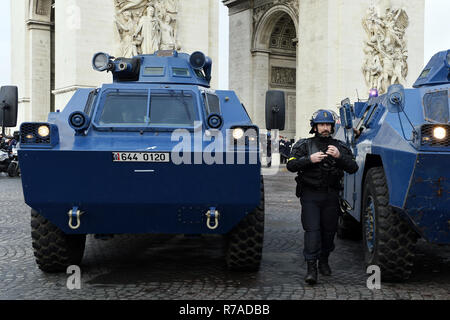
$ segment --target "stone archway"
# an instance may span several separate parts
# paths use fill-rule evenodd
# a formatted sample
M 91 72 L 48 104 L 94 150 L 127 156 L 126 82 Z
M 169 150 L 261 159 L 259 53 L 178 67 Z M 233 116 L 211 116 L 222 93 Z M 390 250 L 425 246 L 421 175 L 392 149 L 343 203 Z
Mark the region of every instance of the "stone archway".
M 14 2 L 15 8 L 22 7 L 25 13 L 25 24 L 14 27 L 14 36 L 23 35 L 21 40 L 25 42 L 24 50 L 17 50 L 18 57 L 13 58 L 21 61 L 24 67 L 18 68 L 18 74 L 14 74 L 13 79 L 17 77 L 22 81 L 17 81 L 20 88 L 19 105 L 19 123 L 23 121 L 45 121 L 49 112 L 54 104 L 54 100 L 50 90 L 54 87 L 54 61 L 52 53 L 54 52 L 54 14 L 53 6 L 54 0 L 30 0 L 26 2 Z M 29 61 L 30 56 L 32 63 L 25 63 L 22 61 Z
M 252 43 L 252 55 L 254 76 L 253 81 L 254 94 L 253 101 L 256 106 L 264 106 L 264 99 L 265 91 L 272 89 L 281 90 L 286 93 L 286 126 L 284 131 L 280 132 L 281 135 L 290 139 L 295 138 L 296 132 L 295 120 L 296 116 L 297 51 L 298 15 L 290 6 L 284 5 L 276 5 L 262 12 L 254 11 L 254 22 L 255 26 Z M 264 120 L 260 107 L 255 112 L 255 117 L 260 125 Z

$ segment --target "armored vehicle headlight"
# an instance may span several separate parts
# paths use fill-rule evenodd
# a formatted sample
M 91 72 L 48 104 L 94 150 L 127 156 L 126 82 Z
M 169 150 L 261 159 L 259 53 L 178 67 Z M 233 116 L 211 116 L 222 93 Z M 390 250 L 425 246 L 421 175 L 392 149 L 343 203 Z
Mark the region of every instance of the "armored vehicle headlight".
M 433 130 L 433 136 L 437 139 L 441 140 L 445 138 L 447 135 L 446 129 L 442 127 L 435 127 Z
M 33 145 L 37 147 L 50 148 L 58 144 L 59 142 L 59 133 L 58 128 L 55 124 L 36 122 L 30 123 L 23 122 L 20 127 L 19 140 L 21 144 L 26 145 Z
M 235 130 L 234 128 L 232 134 L 234 139 L 238 140 L 242 138 L 244 135 L 244 130 L 241 128 L 236 128 Z
M 100 52 L 94 55 L 92 63 L 93 64 L 93 68 L 98 71 L 104 71 L 109 68 L 108 67 L 111 58 L 108 54 Z
M 38 132 L 39 136 L 43 137 L 44 138 L 48 136 L 49 136 L 50 132 L 50 130 L 48 126 L 44 125 L 43 125 L 38 128 Z

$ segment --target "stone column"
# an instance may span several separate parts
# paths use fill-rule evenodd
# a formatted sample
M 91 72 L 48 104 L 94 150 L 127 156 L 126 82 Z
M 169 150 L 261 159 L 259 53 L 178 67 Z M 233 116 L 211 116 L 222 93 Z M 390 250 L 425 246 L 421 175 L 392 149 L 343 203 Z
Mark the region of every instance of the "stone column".
M 329 45 L 327 37 L 329 28 L 328 17 L 328 0 L 302 0 L 299 4 L 299 43 L 297 63 L 297 92 L 296 139 L 307 137 L 310 129 L 309 120 L 313 112 L 321 107 L 325 107 L 327 102 L 327 87 L 329 71 L 328 68 L 328 57 L 330 53 Z
M 30 72 L 30 97 L 32 105 L 31 114 L 28 114 L 33 121 L 46 121 L 49 111 L 50 113 L 51 99 L 50 93 L 51 89 L 51 26 L 49 21 L 30 20 L 26 22 L 29 33 L 29 57 L 28 55 Z
M 28 33 L 26 22 L 29 18 L 29 10 L 27 1 L 11 0 L 11 21 L 15 21 L 11 25 L 11 84 L 18 86 L 18 98 L 19 102 L 18 113 L 18 127 L 22 121 L 23 122 L 31 119 L 31 111 L 30 96 L 28 76 L 29 71 L 29 43 L 27 35 Z
M 17 85 L 19 90 L 19 99 L 18 126 L 21 122 L 28 121 L 46 121 L 51 104 L 51 29 L 52 25 L 51 18 L 51 0 L 36 0 L 28 1 L 24 0 L 20 1 L 11 1 L 12 39 L 11 53 L 12 55 L 12 84 Z
M 55 70 L 56 74 L 54 96 L 55 94 L 55 109 L 63 109 L 76 90 L 80 88 L 94 88 L 104 83 L 112 83 L 112 73 L 102 73 L 92 70 L 92 58 L 95 53 L 101 51 L 113 55 L 115 47 L 114 42 L 114 9 L 112 0 L 68 0 L 56 2 L 55 11 L 56 32 L 55 37 Z
M 251 114 L 253 123 L 254 123 L 261 128 L 265 128 L 265 98 L 266 92 L 269 88 L 268 84 L 269 84 L 269 50 L 255 50 L 252 52 L 253 58 L 253 100 L 252 98 L 253 109 Z
M 254 111 L 253 94 L 253 74 L 252 70 L 253 66 L 251 51 L 252 47 L 253 19 L 252 11 L 247 1 L 234 6 L 229 7 L 229 90 L 235 91 L 246 108 L 248 113 L 253 120 Z M 229 5 L 227 1 L 225 4 Z M 228 2 L 233 2 L 233 0 Z
M 92 58 L 95 53 L 101 51 L 114 55 L 117 45 L 115 19 L 115 9 L 113 0 L 67 0 L 56 2 L 55 14 L 56 32 L 56 83 L 54 92 L 56 99 L 56 109 L 63 109 L 75 91 L 79 88 L 94 88 L 106 83 L 112 83 L 112 73 L 97 72 L 92 69 Z M 218 57 L 218 5 L 216 1 L 192 0 L 188 1 L 179 1 L 177 20 L 178 26 L 178 38 L 181 44 L 181 52 L 190 53 L 201 50 L 213 60 L 213 78 L 211 84 L 214 89 L 217 83 Z

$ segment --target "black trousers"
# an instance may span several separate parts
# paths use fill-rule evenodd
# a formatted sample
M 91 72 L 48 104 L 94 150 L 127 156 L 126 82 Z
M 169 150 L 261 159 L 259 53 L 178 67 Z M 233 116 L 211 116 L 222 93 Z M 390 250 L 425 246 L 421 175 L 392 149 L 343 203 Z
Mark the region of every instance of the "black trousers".
M 338 191 L 320 192 L 306 189 L 302 191 L 300 199 L 302 208 L 301 220 L 304 231 L 304 249 L 303 253 L 306 260 L 315 260 L 320 258 L 320 256 L 327 257 L 335 249 L 334 240 L 337 229 L 339 209 L 339 196 Z

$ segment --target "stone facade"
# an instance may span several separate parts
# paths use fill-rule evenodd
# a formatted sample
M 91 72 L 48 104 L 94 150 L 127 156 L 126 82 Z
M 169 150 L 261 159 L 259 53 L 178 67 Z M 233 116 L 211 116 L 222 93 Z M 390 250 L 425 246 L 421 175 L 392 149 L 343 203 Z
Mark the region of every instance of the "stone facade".
M 424 42 L 424 0 L 411 1 L 393 0 L 252 0 L 224 0 L 223 2 L 229 9 L 230 23 L 230 89 L 237 91 L 253 120 L 261 127 L 265 127 L 264 110 L 265 92 L 269 89 L 281 89 L 286 92 L 287 110 L 286 130 L 280 134 L 295 139 L 308 136 L 310 119 L 313 112 L 320 108 L 326 108 L 336 111 L 340 101 L 348 96 L 353 101 L 367 98 L 369 86 L 366 82 L 365 66 L 367 59 L 367 45 L 369 41 L 366 28 L 367 14 L 374 7 L 383 17 L 392 11 L 396 20 L 392 28 L 387 27 L 383 30 L 393 30 L 395 35 L 403 27 L 401 53 L 408 53 L 405 63 L 400 72 L 404 77 L 399 80 L 390 70 L 383 76 L 390 81 L 402 82 L 407 86 L 411 86 L 423 68 Z M 389 59 L 385 59 L 387 68 L 395 71 L 395 67 L 389 68 Z M 237 65 L 239 72 L 233 72 Z M 392 22 L 388 17 L 385 22 Z M 295 27 L 295 33 L 290 32 Z M 291 85 L 294 78 L 295 85 Z M 406 28 L 405 18 L 408 22 Z
M 94 53 L 101 51 L 116 55 L 121 44 L 118 38 L 117 19 L 125 12 L 135 15 L 142 14 L 149 4 L 155 7 L 160 4 L 158 19 L 165 18 L 169 25 L 165 25 L 163 20 L 159 20 L 158 30 L 164 33 L 164 41 L 159 41 L 164 45 L 157 45 L 161 49 L 170 47 L 164 42 L 170 42 L 172 35 L 177 48 L 181 47 L 182 52 L 190 53 L 200 50 L 213 59 L 212 87 L 216 87 L 218 82 L 218 18 L 219 4 L 217 0 L 94 0 L 71 0 L 61 1 L 47 0 L 11 0 L 12 30 L 12 83 L 19 86 L 19 123 L 26 121 L 47 121 L 48 111 L 62 110 L 77 88 L 93 88 L 112 81 L 111 74 L 95 72 L 91 64 Z M 134 41 L 143 41 L 143 30 L 136 31 L 142 21 L 134 21 L 130 26 L 134 32 L 131 36 Z M 139 42 L 138 53 L 144 52 L 141 47 L 143 43 Z

